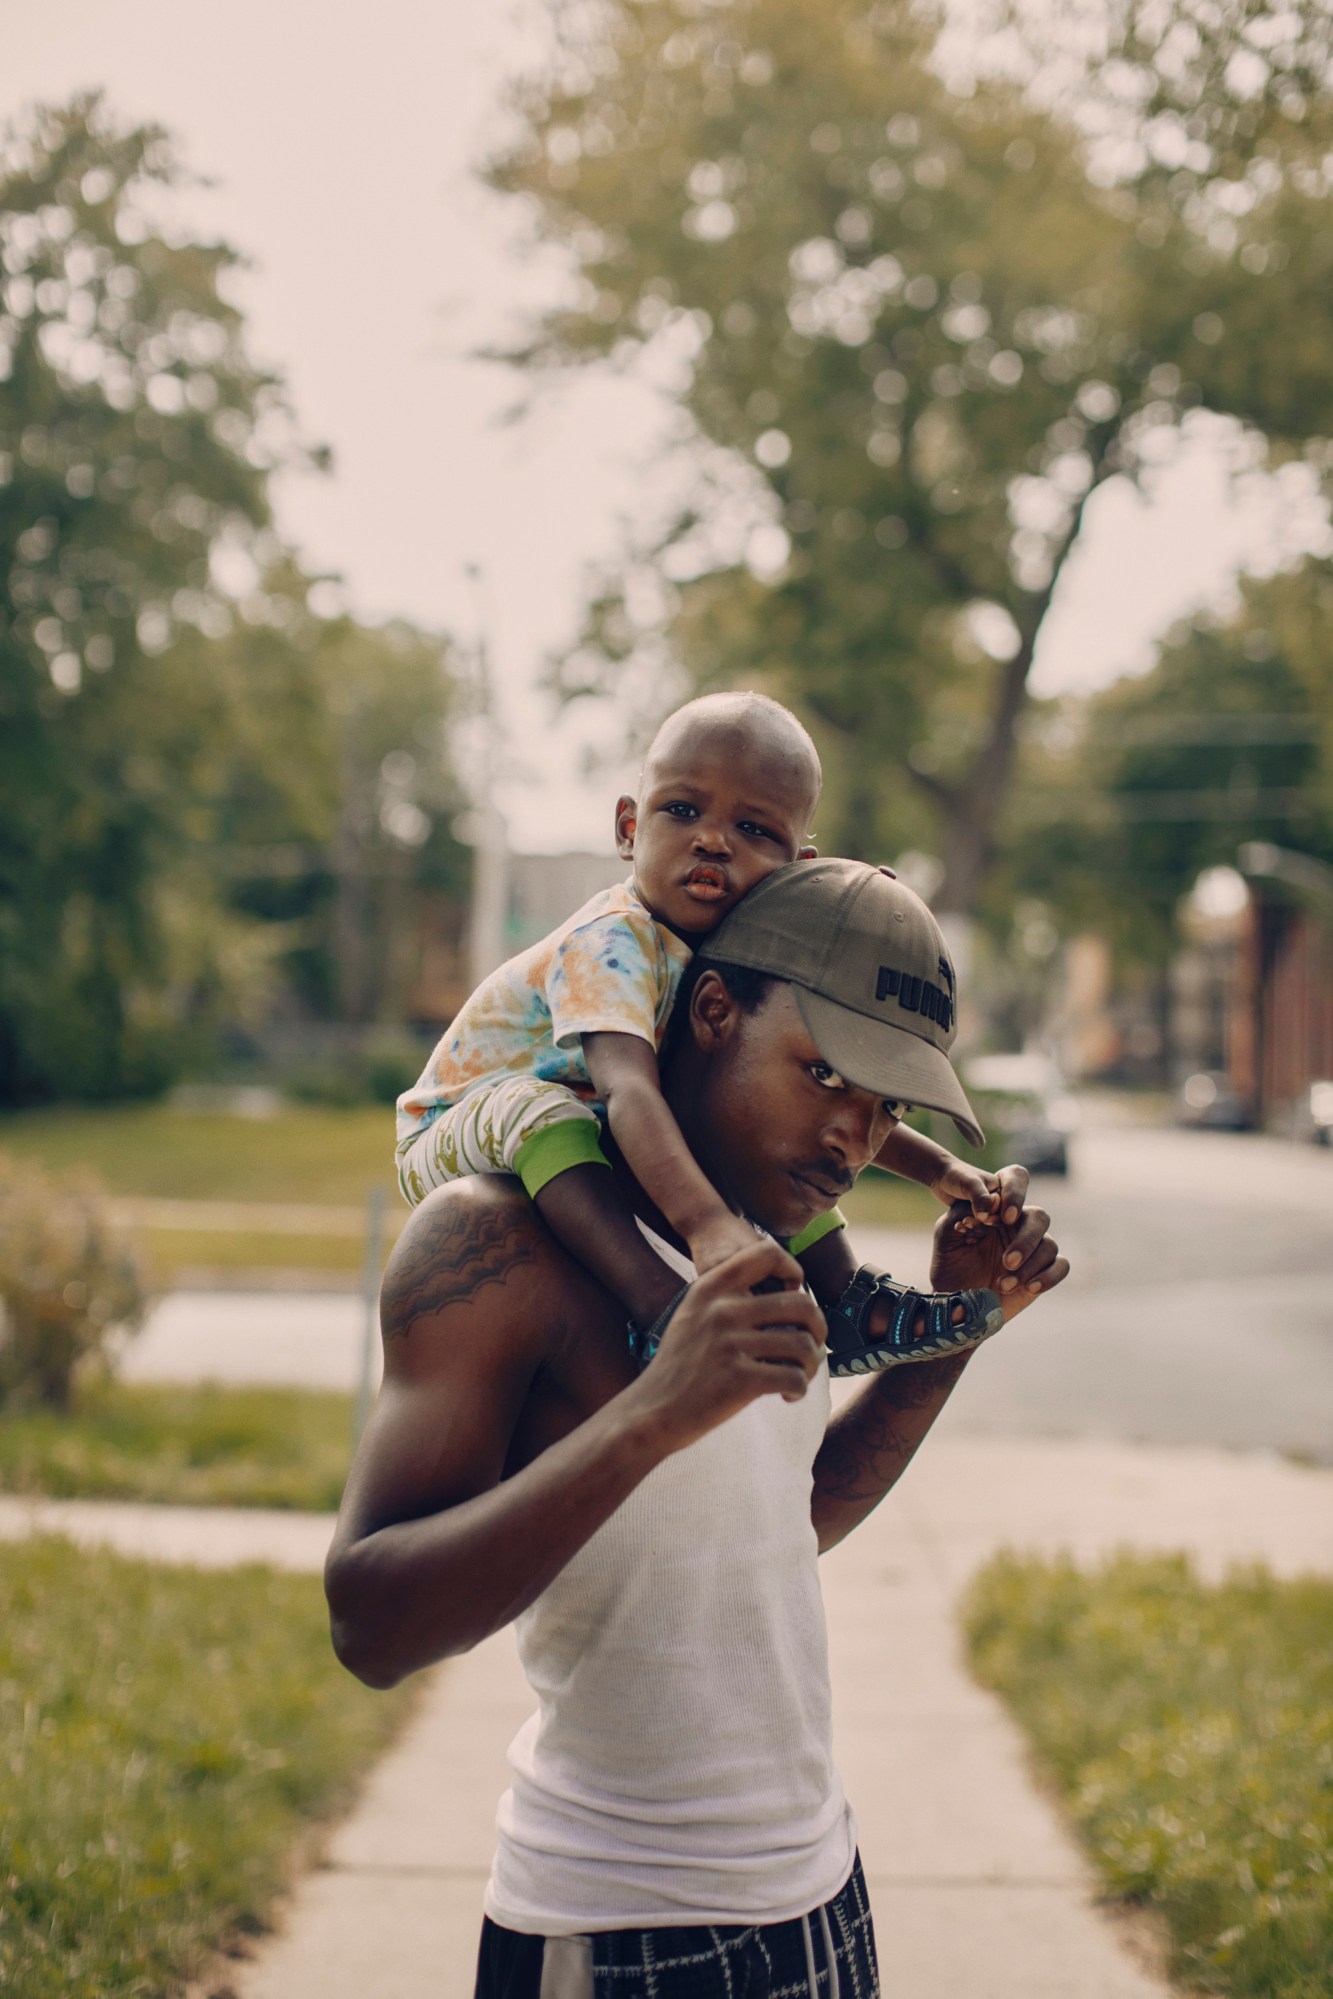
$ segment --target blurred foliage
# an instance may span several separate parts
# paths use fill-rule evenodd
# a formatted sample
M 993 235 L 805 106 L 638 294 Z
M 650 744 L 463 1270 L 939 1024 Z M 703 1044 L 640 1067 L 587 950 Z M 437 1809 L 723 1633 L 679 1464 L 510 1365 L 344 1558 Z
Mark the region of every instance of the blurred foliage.
M 1002 1554 L 976 1577 L 963 1610 L 973 1670 L 1009 1702 L 1063 1799 L 1111 1895 L 1147 1903 L 1168 1925 L 1172 1974 L 1189 1988 L 1246 1999 L 1323 1999 L 1333 1984 L 1333 1584 L 1321 1576 L 1283 1582 L 1257 1569 L 1208 1587 L 1184 1558 L 1121 1555 L 1092 1571 Z
M 646 370 L 678 399 L 696 490 L 679 515 L 592 605 L 585 642 L 559 669 L 565 692 L 611 688 L 658 700 L 668 652 L 695 684 L 762 684 L 802 708 L 831 755 L 823 844 L 853 855 L 931 846 L 945 861 L 938 906 L 972 910 L 994 859 L 1036 640 L 1090 494 L 1110 476 L 1136 479 L 1198 405 L 1253 425 L 1271 459 L 1302 450 L 1322 474 L 1333 424 L 1333 233 L 1328 222 L 1327 14 L 1307 0 L 1273 17 L 1247 5 L 1121 0 L 1091 9 L 996 8 L 993 38 L 902 0 L 556 0 L 556 48 L 547 70 L 517 91 L 518 135 L 489 167 L 490 184 L 527 201 L 537 235 L 567 251 L 575 270 L 569 295 L 510 357 L 530 370 L 597 361 Z
M 1094 927 L 1115 939 L 1127 956 L 1163 959 L 1172 947 L 1176 906 L 1204 867 L 1235 864 L 1240 843 L 1259 839 L 1333 862 L 1333 664 L 1327 636 L 1333 623 L 1333 563 L 1311 560 L 1293 572 L 1244 581 L 1235 611 L 1183 625 L 1168 638 L 1151 673 L 1119 682 L 1077 710 L 1051 704 L 1038 721 L 1010 818 L 1012 878 L 1051 901 L 1070 925 Z
M 138 1258 L 127 1236 L 113 1224 L 105 1200 L 94 1182 L 85 1177 L 56 1183 L 36 1167 L 0 1156 L 0 1408 L 38 1404 L 64 1411 L 69 1405 L 79 1364 L 109 1358 L 108 1341 L 117 1330 L 133 1332 L 142 1324 L 148 1301 Z
M 441 776 L 451 702 L 442 640 L 401 629 L 367 630 L 327 609 L 271 531 L 267 485 L 273 469 L 323 462 L 298 439 L 279 382 L 253 364 L 225 284 L 238 259 L 225 244 L 198 242 L 179 226 L 175 206 L 185 177 L 159 129 L 118 129 L 97 97 L 35 112 L 0 141 L 0 579 L 0 1101 L 119 1095 L 161 1088 L 217 1025 L 287 1002 L 360 1020 L 401 1001 L 407 882 L 457 878 L 460 853 L 448 830 L 453 785 Z

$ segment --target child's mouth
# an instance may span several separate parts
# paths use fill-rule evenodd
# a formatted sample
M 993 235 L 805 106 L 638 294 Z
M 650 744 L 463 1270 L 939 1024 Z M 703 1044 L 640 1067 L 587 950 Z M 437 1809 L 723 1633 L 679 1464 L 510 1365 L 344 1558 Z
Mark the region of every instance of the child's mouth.
M 693 869 L 687 876 L 684 884 L 688 892 L 696 899 L 710 902 L 722 899 L 728 895 L 729 891 L 726 875 L 721 869 L 704 866 Z

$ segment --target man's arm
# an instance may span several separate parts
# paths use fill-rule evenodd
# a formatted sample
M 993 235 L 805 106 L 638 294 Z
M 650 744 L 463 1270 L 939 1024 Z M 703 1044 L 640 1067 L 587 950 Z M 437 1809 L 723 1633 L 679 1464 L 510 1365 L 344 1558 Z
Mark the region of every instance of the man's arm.
M 334 1645 L 342 1663 L 370 1685 L 385 1687 L 444 1657 L 469 1649 L 520 1614 L 657 1463 L 765 1392 L 800 1399 L 821 1358 L 822 1325 L 815 1305 L 796 1289 L 755 1297 L 752 1286 L 769 1279 L 795 1286 L 800 1270 L 777 1245 L 759 1240 L 693 1286 L 650 1369 L 626 1385 L 622 1315 L 556 1245 L 516 1188 L 478 1179 L 445 1189 L 419 1208 L 392 1256 L 382 1296 L 385 1381 L 350 1475 L 325 1573 Z M 590 1406 L 560 1420 L 561 1388 L 549 1378 L 563 1339 L 589 1343 L 575 1370 Z
M 821 1552 L 835 1545 L 865 1519 L 898 1480 L 938 1416 L 972 1354 L 901 1364 L 876 1376 L 832 1418 L 815 1462 L 812 1513 Z M 1023 1208 L 1028 1176 L 1023 1168 L 1005 1168 L 1001 1175 L 1001 1221 L 993 1227 L 977 1223 L 966 1203 L 957 1203 L 936 1225 L 930 1283 L 948 1292 L 979 1285 L 998 1292 L 1007 1321 L 1065 1278 L 1070 1266 L 1048 1234 L 1049 1218 L 1043 1210 Z

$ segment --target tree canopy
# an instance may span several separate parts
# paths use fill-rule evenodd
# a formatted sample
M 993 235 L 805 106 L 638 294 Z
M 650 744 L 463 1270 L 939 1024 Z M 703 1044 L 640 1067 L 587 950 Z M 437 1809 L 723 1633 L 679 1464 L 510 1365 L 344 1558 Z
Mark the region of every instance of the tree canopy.
M 321 616 L 321 588 L 285 552 L 271 522 L 267 480 L 276 466 L 320 461 L 299 439 L 279 380 L 255 365 L 224 283 L 237 258 L 227 245 L 197 241 L 176 219 L 183 173 L 160 130 L 120 128 L 96 97 L 31 113 L 0 145 L 0 910 L 0 1102 L 44 1095 L 114 1095 L 164 1083 L 208 1022 L 245 1015 L 286 981 L 295 999 L 362 1019 L 383 1003 L 390 970 L 383 915 L 405 870 L 452 865 L 444 723 L 452 698 L 443 640 Z M 337 913 L 376 870 L 390 888 L 366 920 L 359 971 Z
M 972 910 L 994 856 L 1039 632 L 1094 491 L 1111 476 L 1135 477 L 1192 408 L 1205 405 L 1254 428 L 1272 456 L 1301 451 L 1325 471 L 1333 419 L 1333 235 L 1328 224 L 1327 36 L 1313 7 L 1292 9 L 1281 32 L 1249 5 L 1112 6 L 1096 15 L 1105 35 L 1092 60 L 1067 58 L 1055 89 L 1034 29 L 1007 74 L 963 73 L 940 42 L 941 18 L 898 0 L 603 0 L 557 8 L 558 49 L 549 72 L 519 92 L 520 135 L 490 167 L 492 184 L 528 200 L 538 232 L 569 250 L 578 283 L 513 358 L 530 369 L 597 361 L 672 370 L 699 464 L 697 497 L 645 554 L 670 585 L 668 643 L 698 685 L 759 681 L 800 705 L 833 755 L 823 841 L 855 855 L 928 844 L 944 857 L 940 907 Z M 658 640 L 619 577 L 592 606 L 586 642 L 563 667 L 565 691 L 616 686 L 627 661 Z
M 1205 867 L 1235 866 L 1241 844 L 1260 840 L 1333 862 L 1333 667 L 1327 637 L 1333 615 L 1333 564 L 1311 560 L 1294 571 L 1243 583 L 1239 605 L 1220 617 L 1194 619 L 1169 636 L 1151 673 L 1118 682 L 1073 717 L 1053 707 L 1027 753 L 1022 797 L 1011 809 L 1013 865 L 1029 889 L 1047 895 L 1074 925 L 1095 925 L 1134 957 L 1164 959 L 1172 946 L 1176 906 Z

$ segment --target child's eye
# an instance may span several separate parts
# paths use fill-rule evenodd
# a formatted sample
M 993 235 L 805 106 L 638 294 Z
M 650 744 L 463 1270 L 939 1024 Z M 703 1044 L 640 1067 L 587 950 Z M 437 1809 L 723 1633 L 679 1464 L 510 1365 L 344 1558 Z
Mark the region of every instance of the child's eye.
M 827 1089 L 840 1090 L 846 1087 L 844 1080 L 839 1073 L 826 1063 L 818 1062 L 809 1066 L 809 1073 L 816 1082 Z
M 772 841 L 778 837 L 769 829 L 753 821 L 738 822 L 738 829 L 749 837 L 756 837 Z
M 698 808 L 687 801 L 677 800 L 668 803 L 661 809 L 666 813 L 679 819 L 689 821 L 698 817 Z

